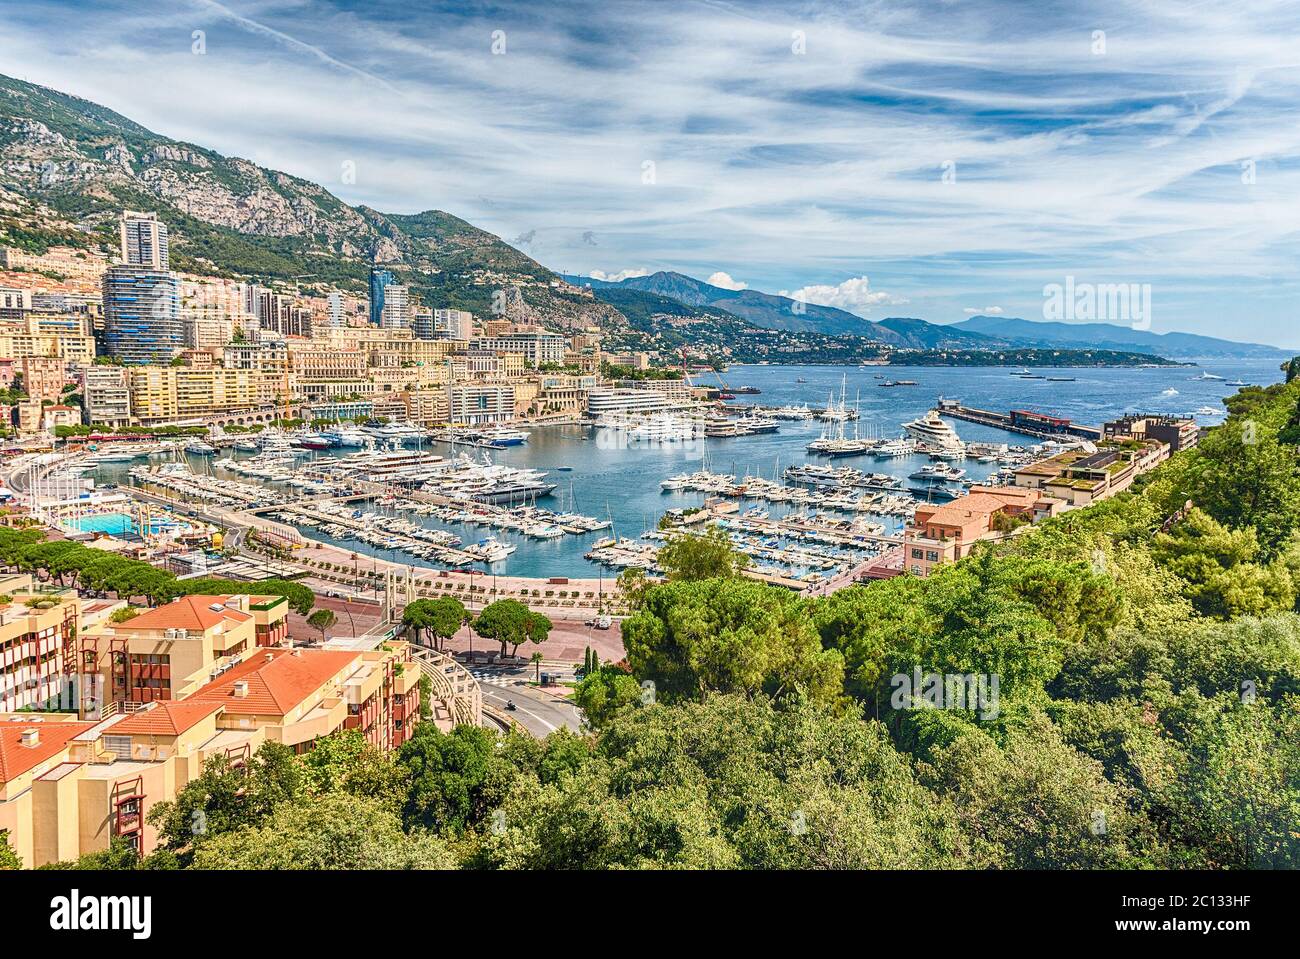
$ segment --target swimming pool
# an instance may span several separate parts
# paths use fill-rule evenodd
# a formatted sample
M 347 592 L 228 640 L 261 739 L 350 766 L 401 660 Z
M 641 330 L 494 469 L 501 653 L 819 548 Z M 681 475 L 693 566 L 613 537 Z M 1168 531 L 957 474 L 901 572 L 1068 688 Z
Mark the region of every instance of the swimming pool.
M 130 515 L 119 513 L 106 513 L 83 517 L 78 519 L 66 521 L 66 525 L 73 529 L 83 532 L 103 533 L 116 536 L 132 533 L 136 531 L 134 520 Z

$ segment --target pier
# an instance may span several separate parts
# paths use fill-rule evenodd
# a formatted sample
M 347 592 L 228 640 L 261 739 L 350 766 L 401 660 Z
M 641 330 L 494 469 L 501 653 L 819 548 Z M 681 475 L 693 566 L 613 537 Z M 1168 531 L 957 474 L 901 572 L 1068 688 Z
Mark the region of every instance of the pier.
M 1041 439 L 1058 439 L 1065 437 L 1097 441 L 1102 438 L 1102 428 L 1076 424 L 1067 419 L 1024 410 L 1014 410 L 1004 414 L 963 406 L 956 401 L 940 397 L 935 407 L 941 415 Z

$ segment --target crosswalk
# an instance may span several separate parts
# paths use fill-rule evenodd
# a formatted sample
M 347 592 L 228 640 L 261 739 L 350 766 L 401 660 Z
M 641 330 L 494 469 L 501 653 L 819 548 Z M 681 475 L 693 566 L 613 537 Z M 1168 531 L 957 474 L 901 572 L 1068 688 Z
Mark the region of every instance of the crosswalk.
M 469 669 L 470 675 L 480 683 L 505 687 L 514 685 L 521 677 L 513 675 L 508 675 L 499 671 L 484 669 Z
M 499 668 L 489 668 L 479 667 L 467 669 L 471 676 L 480 683 L 490 685 L 505 687 L 514 686 L 521 681 L 528 682 L 535 678 L 533 672 L 503 671 Z

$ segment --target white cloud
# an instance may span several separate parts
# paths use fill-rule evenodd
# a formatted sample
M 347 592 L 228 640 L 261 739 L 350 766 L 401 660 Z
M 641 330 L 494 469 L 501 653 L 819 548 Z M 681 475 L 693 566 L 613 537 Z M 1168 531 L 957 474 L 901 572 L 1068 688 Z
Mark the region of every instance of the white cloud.
M 722 271 L 718 271 L 713 273 L 707 278 L 705 282 L 713 286 L 730 290 L 742 290 L 747 288 L 748 284 L 742 281 L 738 281 L 732 278 L 728 273 Z
M 895 296 L 884 291 L 871 290 L 868 276 L 849 278 L 837 285 L 809 285 L 792 292 L 781 290 L 780 295 L 814 304 L 839 308 L 852 312 L 863 313 L 880 304 L 898 304 L 908 302 L 905 298 Z
M 1000 315 L 1004 312 L 1002 307 L 998 306 L 988 306 L 981 308 L 964 308 L 963 312 L 968 315 Z
M 548 243 L 529 251 L 557 270 L 589 264 L 595 232 L 604 262 L 645 262 L 703 277 L 724 261 L 748 275 L 745 288 L 773 289 L 860 269 L 883 283 L 948 296 L 1029 298 L 1065 276 L 1158 283 L 1162 300 L 1184 304 L 1183 329 L 1294 341 L 1295 227 L 1300 217 L 1300 87 L 1294 49 L 1300 14 L 1293 2 L 1257 0 L 1244 17 L 1234 4 L 1199 6 L 1193 19 L 1172 3 L 1054 5 L 1052 17 L 1019 16 L 990 4 L 924 0 L 902 6 L 806 4 L 807 56 L 790 55 L 788 12 L 771 3 L 564 4 L 544 13 L 512 0 L 483 13 L 436 0 L 398 21 L 385 7 L 310 0 L 227 0 L 144 6 L 126 1 L 7 0 L 0 26 L 2 71 L 93 99 L 155 130 L 317 181 L 349 202 L 399 214 L 443 208 L 505 238 L 536 230 Z M 488 37 L 502 23 L 509 28 L 509 56 L 491 56 Z M 209 30 L 207 56 L 193 56 L 187 39 L 195 27 Z M 1091 32 L 1101 26 L 1111 34 L 1105 56 L 1091 55 Z M 654 186 L 642 182 L 647 159 L 657 161 Z M 344 161 L 355 161 L 355 181 L 340 179 Z
M 617 283 L 628 278 L 647 276 L 650 271 L 643 269 L 632 268 L 619 271 L 615 273 L 608 274 L 601 270 L 595 269 L 590 271 L 589 276 L 595 279 L 603 281 Z

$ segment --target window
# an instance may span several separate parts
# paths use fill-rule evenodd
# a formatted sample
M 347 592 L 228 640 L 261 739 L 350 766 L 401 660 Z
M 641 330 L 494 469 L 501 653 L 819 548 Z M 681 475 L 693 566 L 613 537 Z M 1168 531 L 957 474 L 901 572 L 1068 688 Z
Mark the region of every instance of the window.
M 939 559 L 939 555 L 937 551 L 926 551 L 926 560 L 930 562 L 937 562 Z
M 918 548 L 913 548 L 911 552 L 913 559 L 921 559 L 923 555 L 923 551 Z

